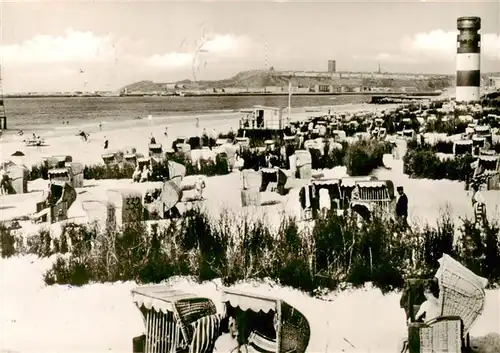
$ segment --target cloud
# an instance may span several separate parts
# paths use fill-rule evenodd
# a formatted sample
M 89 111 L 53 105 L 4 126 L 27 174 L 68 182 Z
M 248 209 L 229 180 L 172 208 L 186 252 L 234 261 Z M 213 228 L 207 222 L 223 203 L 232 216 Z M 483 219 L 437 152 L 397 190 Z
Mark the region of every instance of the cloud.
M 161 55 L 156 54 L 148 58 L 146 61 L 147 64 L 156 67 L 161 67 L 172 68 L 183 67 L 191 65 L 194 56 L 189 53 L 184 53 L 172 52 Z
M 420 62 L 453 62 L 456 57 L 456 42 L 458 31 L 444 31 L 440 29 L 427 32 L 418 33 L 411 36 L 406 36 L 402 38 L 398 49 L 391 53 L 380 53 L 370 59 L 383 62 L 417 63 Z M 486 33 L 481 35 L 481 57 L 491 60 L 500 60 L 500 35 L 492 33 Z M 352 57 L 356 60 L 362 59 L 358 54 Z
M 245 36 L 236 36 L 232 34 L 216 34 L 209 35 L 199 40 L 194 45 L 188 45 L 185 41 L 183 47 L 192 46 L 183 52 L 171 52 L 163 54 L 155 54 L 146 59 L 146 64 L 156 67 L 161 67 L 165 69 L 184 67 L 188 67 L 194 64 L 199 65 L 200 61 L 207 62 L 211 60 L 218 61 L 222 59 L 229 59 L 242 58 L 249 54 L 256 45 L 251 39 Z
M 75 31 L 70 28 L 65 31 L 64 36 L 37 35 L 30 39 L 20 44 L 13 44 L 1 46 L 3 62 L 7 65 L 32 64 L 56 63 L 67 62 L 81 62 L 96 61 L 105 58 L 109 58 L 113 52 L 112 36 L 97 36 L 89 31 Z

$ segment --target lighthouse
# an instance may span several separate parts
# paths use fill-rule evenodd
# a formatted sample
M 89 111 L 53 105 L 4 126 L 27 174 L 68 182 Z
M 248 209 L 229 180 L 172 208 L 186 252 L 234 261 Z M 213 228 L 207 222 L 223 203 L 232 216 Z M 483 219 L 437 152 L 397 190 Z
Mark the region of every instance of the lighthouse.
M 477 17 L 460 17 L 457 21 L 457 26 L 459 33 L 457 36 L 457 53 L 456 66 L 457 70 L 456 89 L 456 102 L 468 102 L 479 101 L 480 97 L 480 51 L 481 37 L 478 32 L 481 27 L 481 18 Z

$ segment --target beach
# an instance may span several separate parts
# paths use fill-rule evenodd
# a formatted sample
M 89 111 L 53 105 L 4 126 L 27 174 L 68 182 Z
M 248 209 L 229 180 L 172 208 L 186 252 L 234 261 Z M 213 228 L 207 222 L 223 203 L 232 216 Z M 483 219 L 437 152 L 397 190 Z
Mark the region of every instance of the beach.
M 0 260 L 0 349 L 22 352 L 130 352 L 133 338 L 143 331 L 143 322 L 130 297 L 130 290 L 137 285 L 133 282 L 106 284 L 91 284 L 78 288 L 57 285 L 44 286 L 42 275 L 54 259 L 38 259 L 32 255 Z M 396 352 L 406 334 L 404 311 L 399 306 L 400 293 L 396 292 L 384 295 L 379 290 L 368 285 L 364 288 L 330 293 L 325 300 L 314 299 L 296 290 L 263 284 L 243 283 L 236 285 L 237 289 L 281 297 L 307 315 L 311 325 L 310 352 Z M 91 135 L 88 143 L 76 135 L 81 125 L 36 132 L 46 139 L 47 147 L 26 147 L 22 141 L 23 137 L 12 134 L 3 137 L 1 153 L 2 157 L 28 166 L 40 163 L 42 158 L 54 155 L 71 155 L 74 161 L 88 165 L 102 163 L 103 144 L 105 139 L 109 140 L 109 150 L 136 147 L 138 151 L 147 154 L 147 147 L 151 134 L 167 149 L 178 136 L 191 136 L 201 133 L 203 129 L 220 133 L 238 129 L 239 113 L 221 112 L 208 114 L 172 117 L 152 116 L 151 121 L 147 118 L 104 124 L 102 132 L 96 124 L 84 128 Z M 473 213 L 469 195 L 465 192 L 463 183 L 444 180 L 414 180 L 403 174 L 403 161 L 388 156 L 388 168 L 381 168 L 373 173 L 381 179 L 390 179 L 397 185 L 403 185 L 409 198 L 409 219 L 419 225 L 434 224 L 442 212 L 448 210 L 456 222 L 461 217 L 471 217 Z M 240 171 L 208 178 L 203 206 L 215 217 L 228 208 L 234 213 L 242 212 L 240 194 L 241 178 Z M 30 194 L 0 196 L 2 220 L 34 212 L 36 202 L 41 199 L 48 185 L 47 181 L 39 179 L 29 183 Z M 471 332 L 474 337 L 500 332 L 500 290 L 487 290 L 486 308 Z M 293 214 L 298 212 L 298 193 L 292 192 L 285 197 L 272 193 L 280 205 L 262 207 L 255 212 L 275 223 L 284 213 Z M 109 188 L 122 187 L 139 187 L 130 180 L 85 180 L 85 187 L 78 191 L 80 200 L 96 198 Z M 324 106 L 317 112 L 306 112 L 304 108 L 293 108 L 291 120 L 300 120 L 330 110 L 337 113 L 346 112 L 385 110 L 393 106 L 353 105 Z M 220 294 L 213 283 L 195 284 L 184 278 L 170 280 L 177 288 L 212 298 L 215 303 L 220 303 Z M 484 193 L 489 219 L 499 219 L 499 199 L 493 190 Z M 86 214 L 81 205 L 76 201 L 69 211 L 69 221 L 85 221 Z M 397 141 L 401 157 L 405 149 L 405 141 Z M 16 151 L 24 152 L 24 157 L 9 156 Z M 196 118 L 200 120 L 200 128 L 196 128 Z M 168 137 L 163 135 L 168 126 Z
M 40 163 L 42 157 L 65 154 L 71 154 L 74 160 L 87 165 L 102 162 L 101 155 L 105 152 L 103 148 L 105 138 L 109 140 L 109 150 L 113 150 L 134 147 L 143 154 L 147 154 L 147 147 L 151 134 L 165 148 L 170 148 L 175 139 L 182 136 L 186 137 L 200 135 L 205 128 L 208 134 L 214 130 L 218 133 L 227 133 L 231 127 L 236 132 L 239 126 L 240 112 L 230 112 L 224 111 L 203 114 L 191 113 L 192 114 L 162 116 L 158 115 L 142 116 L 138 119 L 103 122 L 99 128 L 100 120 L 92 123 L 83 122 L 79 124 L 66 125 L 64 124 L 40 126 L 33 130 L 23 130 L 23 135 L 18 135 L 16 130 L 10 130 L 2 136 L 0 154 L 3 159 L 9 159 L 14 152 L 19 151 L 24 153 L 25 157 L 19 158 L 19 162 L 28 166 Z M 302 120 L 310 116 L 325 114 L 329 111 L 333 113 L 338 112 L 353 113 L 363 111 L 379 111 L 399 106 L 395 104 L 379 106 L 364 104 L 353 104 L 322 106 L 318 112 L 307 112 L 305 107 L 291 109 L 290 120 Z M 23 140 L 31 137 L 33 132 L 46 140 L 46 146 L 40 147 L 26 147 Z M 89 142 L 84 142 L 78 134 L 81 129 L 90 135 Z M 198 129 L 195 125 L 198 118 L 200 123 Z M 163 135 L 167 126 L 168 136 Z M 283 114 L 287 115 L 286 110 Z

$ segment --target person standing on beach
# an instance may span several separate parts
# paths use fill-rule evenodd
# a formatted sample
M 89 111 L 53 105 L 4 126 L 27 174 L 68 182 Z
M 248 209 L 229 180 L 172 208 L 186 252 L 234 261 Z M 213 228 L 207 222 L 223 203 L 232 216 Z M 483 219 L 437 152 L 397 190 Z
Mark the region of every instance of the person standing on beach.
M 105 140 L 104 145 L 104 149 L 108 149 L 109 143 L 108 139 L 105 137 L 104 136 Z
M 199 128 L 199 119 L 197 116 L 196 121 L 196 128 Z
M 164 133 L 165 138 L 168 138 L 168 128 L 166 125 Z
M 408 199 L 406 195 L 402 186 L 398 186 L 397 191 L 399 195 L 399 197 L 396 204 L 396 217 L 398 221 L 403 227 L 405 230 L 407 226 L 408 206 Z

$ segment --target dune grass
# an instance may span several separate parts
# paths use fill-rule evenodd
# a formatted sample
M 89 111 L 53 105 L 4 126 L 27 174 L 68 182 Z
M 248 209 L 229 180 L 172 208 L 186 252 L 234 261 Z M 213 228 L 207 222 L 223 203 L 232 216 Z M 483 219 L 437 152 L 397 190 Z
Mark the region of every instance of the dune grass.
M 354 218 L 331 214 L 317 220 L 311 230 L 307 230 L 293 218 L 284 217 L 277 229 L 272 229 L 262 221 L 252 222 L 247 219 L 239 219 L 228 210 L 216 222 L 201 210 L 195 209 L 188 212 L 184 218 L 148 232 L 145 223 L 126 224 L 120 231 L 99 230 L 93 224 L 85 225 L 67 224 L 59 239 L 52 239 L 48 231 L 43 230 L 29 239 L 27 247 L 5 229 L 0 227 L 2 243 L 2 256 L 12 256 L 24 253 L 33 253 L 41 257 L 55 256 L 56 260 L 44 276 L 46 285 L 59 284 L 82 285 L 91 282 L 108 282 L 134 280 L 140 283 L 156 283 L 175 275 L 191 276 L 201 282 L 220 277 L 226 285 L 248 279 L 269 279 L 286 286 L 294 287 L 312 294 L 348 283 L 358 287 L 370 282 L 385 292 L 402 288 L 405 278 L 412 277 L 425 278 L 433 275 L 438 267 L 437 260 L 446 252 L 478 274 L 487 278 L 493 285 L 500 281 L 500 249 L 498 224 L 484 224 L 484 232 L 478 231 L 470 220 L 463 219 L 457 231 L 449 215 L 442 215 L 436 227 L 414 227 L 409 231 L 404 231 L 395 223 L 376 215 L 360 228 Z

